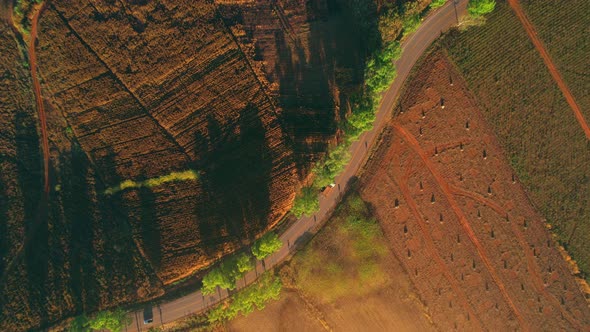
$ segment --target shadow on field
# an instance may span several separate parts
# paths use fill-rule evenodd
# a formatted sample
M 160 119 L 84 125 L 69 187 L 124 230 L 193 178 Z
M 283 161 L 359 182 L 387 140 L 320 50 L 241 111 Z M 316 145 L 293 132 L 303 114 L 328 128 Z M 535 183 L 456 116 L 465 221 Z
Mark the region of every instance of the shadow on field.
M 138 226 L 141 240 L 146 254 L 151 264 L 155 270 L 160 270 L 162 258 L 161 247 L 161 232 L 156 209 L 156 197 L 151 189 L 143 187 L 138 190 L 140 209 L 140 221 Z
M 46 283 L 48 276 L 48 226 L 47 203 L 43 196 L 43 178 L 42 159 L 39 148 L 39 139 L 33 117 L 23 112 L 16 112 L 15 119 L 15 135 L 17 166 L 17 181 L 22 197 L 24 225 L 24 259 L 27 281 L 23 281 L 26 285 L 29 295 L 28 300 L 30 307 L 37 308 L 42 318 L 46 317 L 47 308 L 46 297 Z
M 209 138 L 197 137 L 201 157 L 197 166 L 202 172 L 201 181 L 203 188 L 203 193 L 196 207 L 196 213 L 204 248 L 213 254 L 218 251 L 217 245 L 228 242 L 250 238 L 266 227 L 270 208 L 269 187 L 273 158 L 265 137 L 266 131 L 260 118 L 258 109 L 255 105 L 249 104 L 241 112 L 237 128 L 226 136 L 222 136 L 219 123 L 213 117 L 209 117 L 208 122 Z M 208 149 L 201 149 L 206 144 Z M 208 151 L 204 156 L 202 151 Z
M 8 229 L 7 225 L 8 221 L 8 212 L 9 208 L 8 195 L 6 191 L 5 185 L 2 177 L 0 177 L 0 276 L 2 276 L 4 272 L 5 264 L 4 260 L 8 251 L 9 240 L 7 234 Z M 0 300 L 0 305 L 2 303 Z
M 63 156 L 61 162 L 63 166 L 61 174 L 63 208 L 65 219 L 65 226 L 69 228 L 69 246 L 70 284 L 72 296 L 76 312 L 91 311 L 98 309 L 99 294 L 94 263 L 94 250 L 93 245 L 95 241 L 93 228 L 95 227 L 94 207 L 90 195 L 92 188 L 88 185 L 89 169 L 89 163 L 85 154 L 77 144 L 73 142 L 69 158 Z
M 329 0 L 307 2 L 307 12 L 310 30 L 308 34 L 306 43 L 302 44 L 300 36 L 294 36 L 282 29 L 275 32 L 276 48 L 279 55 L 275 67 L 280 87 L 279 102 L 283 110 L 282 115 L 288 134 L 293 138 L 297 166 L 300 171 L 310 166 L 310 158 L 317 157 L 318 153 L 327 150 L 328 139 L 335 135 L 339 122 L 347 110 L 346 104 L 348 99 L 362 84 L 365 58 L 379 43 L 379 33 L 377 23 L 377 9 L 373 1 L 343 0 Z

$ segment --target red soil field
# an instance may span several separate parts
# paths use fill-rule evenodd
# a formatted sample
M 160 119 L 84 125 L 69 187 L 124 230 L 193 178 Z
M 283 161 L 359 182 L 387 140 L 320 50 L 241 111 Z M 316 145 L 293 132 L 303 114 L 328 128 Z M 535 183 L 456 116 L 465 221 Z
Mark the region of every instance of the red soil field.
M 399 113 L 386 128 L 379 147 L 362 175 L 362 197 L 371 204 L 392 246 L 426 305 L 434 321 L 441 330 L 588 330 L 590 326 L 590 311 L 578 283 L 558 249 L 542 218 L 530 203 L 523 188 L 515 177 L 493 133 L 487 125 L 465 83 L 445 57 L 436 52 L 426 58 L 410 83 L 398 109 Z

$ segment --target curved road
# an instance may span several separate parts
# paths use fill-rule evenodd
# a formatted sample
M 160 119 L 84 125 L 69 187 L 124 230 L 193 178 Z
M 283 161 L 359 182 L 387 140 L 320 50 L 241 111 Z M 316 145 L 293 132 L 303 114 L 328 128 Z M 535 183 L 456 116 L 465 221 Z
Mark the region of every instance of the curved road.
M 418 30 L 402 44 L 403 52 L 401 58 L 396 62 L 397 76 L 389 89 L 385 92 L 377 114 L 374 128 L 361 136 L 358 142 L 354 143 L 350 148 L 351 159 L 345 170 L 335 180 L 337 186 L 325 195 L 320 195 L 320 210 L 313 216 L 300 218 L 279 237 L 285 245 L 277 252 L 266 259 L 264 263 L 257 261 L 255 269 L 247 273 L 245 277 L 237 282 L 239 289 L 255 281 L 258 275 L 270 268 L 274 267 L 290 257 L 295 248 L 293 244 L 309 233 L 314 233 L 329 216 L 339 201 L 347 183 L 358 171 L 364 163 L 382 128 L 389 118 L 402 86 L 415 63 L 433 41 L 439 37 L 441 33 L 457 23 L 458 16 L 465 12 L 468 0 L 449 0 L 444 6 L 431 13 L 424 21 Z M 199 291 L 187 295 L 181 298 L 154 307 L 154 320 L 152 324 L 143 325 L 143 311 L 130 312 L 132 323 L 126 327 L 126 331 L 146 331 L 151 327 L 158 326 L 175 321 L 188 315 L 200 312 L 230 296 L 227 290 L 222 290 L 216 294 L 205 296 Z

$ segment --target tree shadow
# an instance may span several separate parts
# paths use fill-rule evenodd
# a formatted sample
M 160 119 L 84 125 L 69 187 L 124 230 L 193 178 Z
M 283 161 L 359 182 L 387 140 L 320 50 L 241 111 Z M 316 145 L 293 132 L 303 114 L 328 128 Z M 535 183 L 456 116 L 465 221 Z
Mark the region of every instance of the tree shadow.
M 91 311 L 98 307 L 98 296 L 96 274 L 94 263 L 94 229 L 95 223 L 94 208 L 90 194 L 91 188 L 88 182 L 90 163 L 78 144 L 73 142 L 69 158 L 62 157 L 61 185 L 62 201 L 66 227 L 69 227 L 69 245 L 70 285 L 72 292 L 72 296 L 76 312 Z
M 140 219 L 138 227 L 138 230 L 142 245 L 148 259 L 155 270 L 160 270 L 162 258 L 161 245 L 161 232 L 156 209 L 156 197 L 152 190 L 144 187 L 139 189 Z
M 17 181 L 22 195 L 24 235 L 24 259 L 27 278 L 26 285 L 29 295 L 27 299 L 31 308 L 39 312 L 40 317 L 43 323 L 47 316 L 47 305 L 46 301 L 47 291 L 46 283 L 48 277 L 49 255 L 48 234 L 48 215 L 47 198 L 43 194 L 43 179 L 42 158 L 39 145 L 39 137 L 32 116 L 23 112 L 15 112 L 15 135 L 17 166 Z
M 236 129 L 225 136 L 221 136 L 220 124 L 212 115 L 208 119 L 209 137 L 197 136 L 199 150 L 196 155 L 201 156 L 197 162 L 199 168 L 202 172 L 201 180 L 203 193 L 196 207 L 196 213 L 204 249 L 211 255 L 218 250 L 218 246 L 224 243 L 240 241 L 251 238 L 267 226 L 271 203 L 269 188 L 273 160 L 272 153 L 266 141 L 266 131 L 259 116 L 259 110 L 254 104 L 249 104 L 242 110 Z
M 0 276 L 4 275 L 5 262 L 6 256 L 8 252 L 9 241 L 7 231 L 8 233 L 8 213 L 9 207 L 8 194 L 6 190 L 4 182 L 2 177 L 0 177 Z
M 325 151 L 331 138 L 336 134 L 340 123 L 348 110 L 348 100 L 362 85 L 366 57 L 379 45 L 379 35 L 377 19 L 377 9 L 373 1 L 343 0 L 329 0 L 325 2 L 312 1 L 308 3 L 307 20 L 310 28 L 305 45 L 283 29 L 275 31 L 275 40 L 278 60 L 275 65 L 275 70 L 279 83 L 279 103 L 282 109 L 283 122 L 289 135 L 293 138 L 296 163 L 300 171 L 305 172 L 311 162 Z

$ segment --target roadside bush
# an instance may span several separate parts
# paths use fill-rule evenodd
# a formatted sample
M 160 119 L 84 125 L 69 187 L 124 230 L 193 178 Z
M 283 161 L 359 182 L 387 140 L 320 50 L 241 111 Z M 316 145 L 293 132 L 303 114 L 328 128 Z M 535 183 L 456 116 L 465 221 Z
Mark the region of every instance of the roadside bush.
M 403 30 L 405 34 L 408 34 L 413 32 L 416 31 L 419 26 L 421 22 L 421 15 L 416 13 L 408 16 L 404 19 L 403 24 Z
M 298 195 L 296 196 L 293 207 L 291 211 L 295 216 L 299 218 L 303 215 L 310 215 L 319 210 L 319 203 L 318 192 L 312 187 L 304 187 Z
M 100 330 L 104 329 L 108 330 L 112 332 L 117 332 L 122 331 L 124 327 L 131 323 L 131 319 L 127 316 L 126 312 L 120 309 L 113 311 L 102 311 L 97 314 L 94 318 L 90 320 L 88 324 L 91 329 L 96 330 Z
M 430 5 L 430 8 L 435 9 L 443 6 L 447 1 L 448 0 L 433 0 Z
M 127 325 L 131 323 L 131 320 L 127 313 L 121 309 L 117 309 L 113 311 L 104 311 L 98 312 L 91 320 L 85 315 L 77 316 L 71 323 L 69 329 L 70 332 L 87 332 L 93 330 L 107 330 L 113 332 L 118 332 L 123 330 Z
M 207 316 L 209 323 L 213 324 L 218 323 L 232 319 L 238 316 L 239 314 L 246 315 L 250 313 L 255 309 L 262 310 L 270 299 L 278 300 L 282 286 L 281 280 L 271 274 L 266 273 L 254 284 L 247 287 L 234 295 L 227 301 L 210 310 Z
M 491 12 L 495 9 L 496 1 L 494 0 L 470 0 L 468 6 L 468 12 L 471 17 L 476 18 L 480 17 Z
M 274 232 L 268 232 L 260 238 L 253 243 L 252 248 L 252 253 L 259 261 L 265 258 L 279 250 L 283 245 L 283 243 Z
M 203 281 L 202 294 L 210 294 L 214 293 L 217 287 L 230 290 L 235 289 L 237 280 L 243 277 L 246 273 L 254 268 L 251 257 L 244 253 L 225 259 L 218 267 L 214 268 L 204 276 Z

